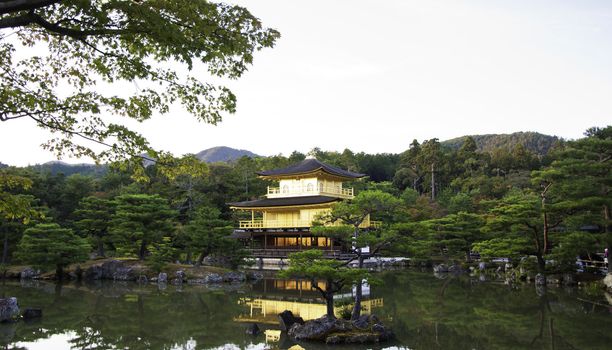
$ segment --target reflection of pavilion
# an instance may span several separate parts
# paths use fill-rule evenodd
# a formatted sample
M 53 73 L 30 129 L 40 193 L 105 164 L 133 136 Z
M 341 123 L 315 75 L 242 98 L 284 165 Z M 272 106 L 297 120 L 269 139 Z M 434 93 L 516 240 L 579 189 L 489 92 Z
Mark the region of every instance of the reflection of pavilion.
M 234 320 L 240 322 L 252 322 L 270 324 L 278 324 L 278 314 L 286 310 L 290 310 L 295 315 L 301 317 L 305 320 L 315 319 L 326 315 L 326 306 L 324 303 L 289 301 L 278 300 L 258 298 L 240 298 L 239 303 L 249 306 L 249 314 L 240 315 Z M 362 300 L 362 314 L 368 315 L 371 314 L 373 308 L 379 307 L 383 307 L 383 299 L 381 298 Z M 352 306 L 351 305 L 335 306 L 335 313 L 338 315 L 344 308 Z
M 253 322 L 274 325 L 278 324 L 278 314 L 286 310 L 290 310 L 295 315 L 307 320 L 316 319 L 326 314 L 326 306 L 324 302 L 319 296 L 319 292 L 313 289 L 310 281 L 298 280 L 265 279 L 256 286 L 255 294 L 261 293 L 261 295 L 241 298 L 238 303 L 248 307 L 248 312 L 237 316 L 234 321 L 243 322 Z M 371 314 L 373 308 L 383 307 L 383 298 L 370 298 L 370 290 L 366 283 L 363 289 L 362 313 L 367 315 Z M 351 290 L 339 295 L 335 298 L 338 302 L 334 312 L 339 316 L 343 309 L 351 308 L 353 295 Z

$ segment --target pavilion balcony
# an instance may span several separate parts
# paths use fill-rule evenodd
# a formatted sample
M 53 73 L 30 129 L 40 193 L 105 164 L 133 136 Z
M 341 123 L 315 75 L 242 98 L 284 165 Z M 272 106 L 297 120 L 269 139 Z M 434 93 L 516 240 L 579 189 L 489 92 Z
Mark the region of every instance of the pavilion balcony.
M 259 229 L 292 228 L 308 228 L 312 226 L 312 220 L 273 220 L 254 219 L 248 220 L 239 221 L 239 229 Z M 363 228 L 378 228 L 382 226 L 382 222 L 380 221 L 365 220 L 360 227 Z M 328 226 L 339 226 L 343 223 L 337 222 Z
M 299 196 L 315 196 L 319 195 L 350 199 L 354 198 L 354 188 L 344 188 L 340 186 L 330 186 L 320 185 L 309 187 L 303 186 L 291 187 L 287 188 L 271 187 L 268 186 L 267 191 L 267 198 L 275 198 Z

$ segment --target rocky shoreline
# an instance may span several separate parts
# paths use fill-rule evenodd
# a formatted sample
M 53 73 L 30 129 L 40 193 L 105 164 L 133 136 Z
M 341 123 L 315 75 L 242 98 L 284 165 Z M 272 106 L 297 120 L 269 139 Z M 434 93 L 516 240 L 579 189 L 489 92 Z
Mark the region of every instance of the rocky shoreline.
M 112 259 L 104 259 L 84 266 L 78 265 L 72 266 L 63 277 L 64 280 L 93 281 L 97 280 L 130 281 L 141 283 L 150 283 L 180 285 L 184 284 L 197 285 L 228 283 L 243 283 L 249 281 L 255 281 L 263 278 L 263 274 L 252 271 L 232 271 L 221 268 L 203 266 L 199 267 L 187 265 L 173 265 L 159 273 L 152 271 L 137 261 L 128 261 Z M 54 273 L 45 273 L 29 267 L 25 267 L 17 271 L 5 274 L 4 278 L 27 280 L 58 280 Z
M 300 317 L 296 317 L 290 310 L 286 310 L 278 315 L 279 327 L 282 332 L 286 332 L 287 336 L 294 342 L 323 342 L 327 344 L 374 344 L 390 340 L 394 337 L 393 332 L 383 324 L 381 320 L 375 315 L 363 315 L 354 320 L 349 320 L 332 317 L 325 315 L 319 318 L 305 321 Z M 259 334 L 259 327 L 255 324 L 251 324 L 246 330 L 246 334 L 255 335 Z

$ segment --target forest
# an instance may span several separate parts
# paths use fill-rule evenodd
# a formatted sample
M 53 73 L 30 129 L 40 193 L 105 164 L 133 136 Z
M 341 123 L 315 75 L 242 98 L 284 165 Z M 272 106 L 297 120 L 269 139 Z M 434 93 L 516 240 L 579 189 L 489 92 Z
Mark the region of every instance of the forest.
M 368 198 L 386 195 L 394 204 L 372 213 L 373 219 L 383 221 L 383 226 L 372 235 L 385 242 L 381 254 L 405 256 L 417 261 L 469 262 L 476 257 L 486 261 L 500 256 L 535 270 L 551 272 L 572 270 L 577 256 L 594 256 L 612 243 L 610 231 L 612 126 L 589 128 L 581 139 L 569 141 L 555 138 L 544 142 L 533 141 L 533 134 L 524 133 L 524 139 L 497 145 L 492 140 L 468 136 L 450 143 L 434 139 L 412 142 L 409 149 L 399 154 L 374 154 L 356 153 L 347 149 L 340 153 L 314 149 L 309 153 L 323 162 L 346 169 L 367 174 L 367 178 L 348 185 L 356 189 L 355 205 Z M 128 257 L 141 259 L 157 270 L 172 261 L 200 264 L 208 257 L 222 257 L 234 267 L 244 263 L 248 255 L 239 242 L 228 237 L 241 214 L 230 211 L 226 203 L 261 197 L 269 184 L 257 177 L 255 171 L 283 167 L 305 159 L 305 153 L 293 152 L 290 156 L 244 157 L 232 162 L 201 163 L 196 171 L 169 175 L 154 164 L 145 168 L 145 174 L 131 172 L 129 165 L 110 164 L 107 170 L 86 175 L 54 173 L 35 167 L 0 167 L 0 238 L 2 242 L 1 266 L 27 265 L 56 270 L 59 275 L 68 264 L 98 257 Z

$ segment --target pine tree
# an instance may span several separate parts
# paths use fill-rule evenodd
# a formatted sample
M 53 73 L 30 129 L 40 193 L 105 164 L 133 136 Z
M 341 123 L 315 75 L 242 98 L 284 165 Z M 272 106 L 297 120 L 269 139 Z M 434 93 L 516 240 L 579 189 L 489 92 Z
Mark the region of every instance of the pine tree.
M 63 277 L 63 270 L 67 265 L 77 262 L 85 261 L 90 250 L 90 247 L 87 241 L 73 233 L 71 229 L 62 228 L 57 224 L 39 224 L 26 230 L 19 245 L 17 255 L 19 259 L 25 263 L 31 264 L 36 267 L 45 268 L 55 267 L 56 271 L 56 277 L 61 280 Z
M 319 292 L 326 303 L 327 317 L 334 318 L 334 295 L 341 290 L 346 285 L 361 285 L 362 281 L 370 277 L 366 270 L 347 267 L 345 262 L 333 259 L 325 259 L 321 250 L 315 249 L 289 254 L 290 264 L 288 268 L 279 272 L 277 276 L 281 278 L 301 278 L 309 280 L 312 286 Z M 326 283 L 324 288 L 319 286 L 319 281 Z
M 204 258 L 214 253 L 224 253 L 231 254 L 229 247 L 237 248 L 232 244 L 236 242 L 230 240 L 229 236 L 233 230 L 231 223 L 225 220 L 220 219 L 220 211 L 213 207 L 202 207 L 197 211 L 194 219 L 185 226 L 185 232 L 188 238 L 188 246 L 195 249 L 200 252 L 196 264 L 201 265 Z
M 175 212 L 171 210 L 166 200 L 158 195 L 134 194 L 120 195 L 116 199 L 116 209 L 114 214 L 112 215 L 110 231 L 114 241 L 119 244 L 123 243 L 129 249 L 135 249 L 137 255 L 140 260 L 144 260 L 148 250 L 148 245 L 161 242 L 164 236 L 171 236 L 174 230 L 174 226 L 172 220 L 175 216 Z
M 112 201 L 105 199 L 91 196 L 85 198 L 79 203 L 79 207 L 74 214 L 77 220 L 75 223 L 76 228 L 84 235 L 91 237 L 95 242 L 98 256 L 105 257 L 104 243 L 109 240 L 109 231 L 110 221 L 114 208 L 114 204 Z

